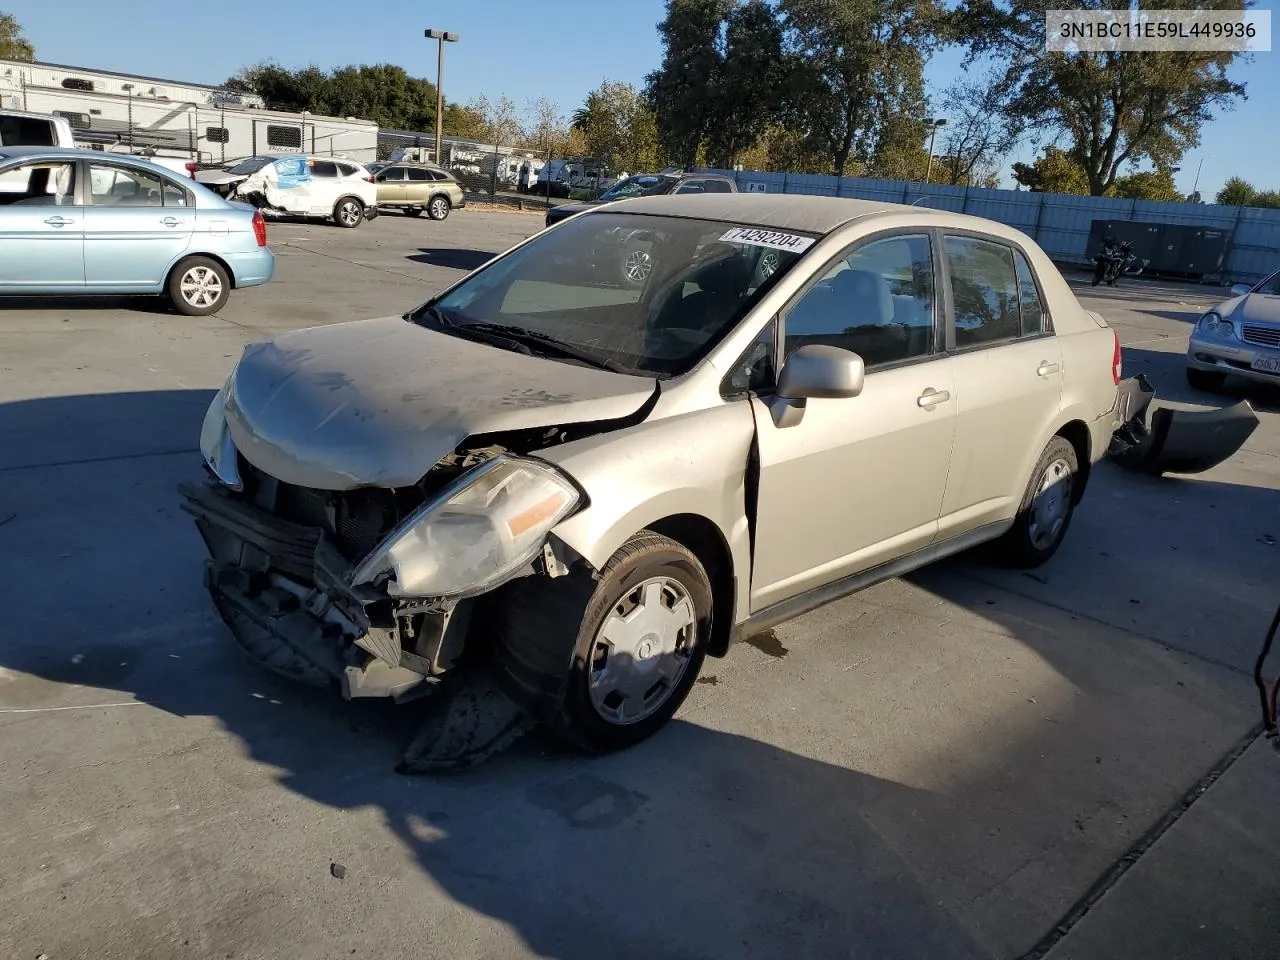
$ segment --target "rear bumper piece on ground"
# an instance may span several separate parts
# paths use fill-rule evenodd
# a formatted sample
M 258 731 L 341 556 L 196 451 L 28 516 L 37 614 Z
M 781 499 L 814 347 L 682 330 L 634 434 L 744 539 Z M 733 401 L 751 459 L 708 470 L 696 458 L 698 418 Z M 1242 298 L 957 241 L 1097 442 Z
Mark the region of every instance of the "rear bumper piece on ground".
M 1126 468 L 1153 474 L 1203 472 L 1225 461 L 1240 449 L 1260 423 L 1248 400 L 1222 409 L 1205 411 L 1190 411 L 1159 408 L 1153 411 L 1148 425 L 1146 414 L 1156 390 L 1142 374 L 1121 382 L 1118 396 L 1119 426 L 1113 435 L 1108 453 L 1113 461 Z
M 317 687 L 338 686 L 345 698 L 389 697 L 401 702 L 429 691 L 435 676 L 446 669 L 461 650 L 470 607 L 461 606 L 444 613 L 427 611 L 380 596 L 361 596 L 346 584 L 349 565 L 319 528 L 292 523 L 209 485 L 181 485 L 182 508 L 195 517 L 196 525 L 210 552 L 205 581 L 219 614 L 242 649 L 261 664 L 289 678 Z M 413 625 L 412 650 L 405 650 L 402 641 L 407 623 Z
M 380 216 L 380 211 L 379 207 L 375 205 L 365 207 L 364 212 L 364 216 L 365 220 L 370 221 Z

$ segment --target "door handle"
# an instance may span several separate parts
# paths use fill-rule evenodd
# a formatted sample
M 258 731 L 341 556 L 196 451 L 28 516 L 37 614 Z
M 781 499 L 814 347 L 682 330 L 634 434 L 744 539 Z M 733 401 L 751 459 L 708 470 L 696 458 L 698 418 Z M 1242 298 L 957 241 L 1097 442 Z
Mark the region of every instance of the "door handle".
M 54 216 L 44 220 L 44 222 L 49 225 L 56 227 L 61 227 L 74 224 L 76 221 L 73 219 L 60 216 Z
M 1042 361 L 1036 371 L 1038 376 L 1042 377 L 1046 377 L 1059 371 L 1060 365 L 1057 363 L 1046 361 Z
M 179 225 L 182 221 L 171 216 L 168 216 L 159 221 L 164 225 L 168 227 L 174 227 Z
M 929 388 L 917 398 L 917 402 L 920 407 L 927 409 L 931 409 L 938 404 L 950 400 L 950 392 L 945 390 L 940 391 L 933 388 Z

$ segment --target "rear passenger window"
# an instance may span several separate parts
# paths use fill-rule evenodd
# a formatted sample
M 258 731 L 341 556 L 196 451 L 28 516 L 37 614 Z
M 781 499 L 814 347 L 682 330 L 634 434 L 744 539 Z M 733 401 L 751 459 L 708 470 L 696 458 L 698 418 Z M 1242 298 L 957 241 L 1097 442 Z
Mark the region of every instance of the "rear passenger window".
M 357 171 L 356 167 L 342 163 L 337 163 L 336 165 L 338 170 L 342 176 L 347 177 L 355 175 Z
M 391 167 L 384 170 L 379 176 L 380 180 L 384 182 L 391 181 L 399 182 L 405 180 L 405 172 L 404 168 Z
M 167 179 L 163 180 L 163 205 L 168 206 L 185 206 L 189 205 L 190 195 L 186 189 Z
M 868 368 L 928 356 L 934 352 L 934 283 L 930 237 L 926 235 L 904 235 L 873 241 L 857 248 L 833 264 L 824 277 L 793 306 L 785 318 L 785 349 L 788 356 L 801 346 L 814 343 L 836 346 L 860 354 Z
M 1029 265 L 1024 255 L 1015 249 L 1014 254 L 1020 296 L 1021 318 L 1021 330 L 1023 336 L 1036 336 L 1050 331 L 1046 328 L 1045 315 L 1039 292 Z
M 432 179 L 429 173 L 426 169 L 418 168 L 409 168 L 407 172 L 409 180 L 418 182 L 423 181 L 428 181 Z
M 1011 248 L 998 243 L 966 237 L 945 237 L 945 247 L 949 264 L 954 309 L 957 347 L 963 348 L 1016 338 L 1022 333 L 1019 290 Z
M 704 191 L 710 193 L 727 193 L 732 192 L 730 185 L 727 181 L 713 180 L 703 181 Z
M 331 161 L 316 160 L 310 163 L 312 175 L 316 177 L 335 178 L 338 176 L 338 169 L 337 164 Z

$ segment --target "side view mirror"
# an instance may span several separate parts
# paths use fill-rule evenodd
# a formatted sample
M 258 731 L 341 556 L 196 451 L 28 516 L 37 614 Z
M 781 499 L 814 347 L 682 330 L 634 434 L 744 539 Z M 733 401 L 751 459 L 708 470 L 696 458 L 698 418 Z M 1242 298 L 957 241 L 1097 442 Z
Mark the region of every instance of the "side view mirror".
M 783 400 L 834 399 L 857 397 L 862 391 L 865 381 L 865 367 L 863 359 L 856 353 L 829 345 L 812 344 L 801 347 L 788 358 L 781 370 L 775 393 Z
M 1233 296 L 1239 296 L 1247 294 L 1251 291 L 1252 287 L 1249 285 L 1241 283 L 1237 283 L 1232 286 L 1230 291 Z

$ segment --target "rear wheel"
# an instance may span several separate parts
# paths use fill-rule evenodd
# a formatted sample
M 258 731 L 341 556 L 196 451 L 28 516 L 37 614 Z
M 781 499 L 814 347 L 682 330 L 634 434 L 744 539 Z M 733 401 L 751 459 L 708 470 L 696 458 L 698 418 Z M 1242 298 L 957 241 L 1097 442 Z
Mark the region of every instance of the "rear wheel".
M 363 219 L 364 209 L 360 201 L 352 197 L 344 197 L 338 201 L 335 206 L 333 216 L 335 224 L 340 227 L 349 229 L 359 226 Z
M 683 545 L 649 530 L 633 536 L 606 565 L 598 581 L 580 573 L 553 580 L 529 577 L 512 584 L 504 596 L 494 629 L 499 676 L 511 696 L 568 741 L 593 752 L 603 752 L 633 746 L 652 735 L 670 720 L 686 698 L 702 666 L 711 626 L 713 604 L 711 586 L 700 561 Z
M 216 261 L 206 257 L 191 257 L 179 263 L 171 272 L 166 285 L 168 296 L 176 311 L 189 316 L 203 316 L 215 313 L 226 304 L 231 288 L 231 281 L 225 269 Z
M 428 215 L 432 220 L 441 221 L 447 218 L 451 209 L 451 204 L 447 197 L 442 196 L 438 196 L 431 199 L 428 206 Z
M 1226 375 L 1218 372 L 1201 370 L 1189 367 L 1186 370 L 1186 377 L 1188 385 L 1194 389 L 1210 393 L 1220 391 L 1224 384 Z
M 1079 465 L 1075 448 L 1064 438 L 1055 435 L 1046 446 L 1034 469 L 1018 513 L 1011 528 L 993 545 L 996 559 L 1010 566 L 1027 569 L 1037 567 L 1049 560 L 1061 544 L 1074 513 Z

